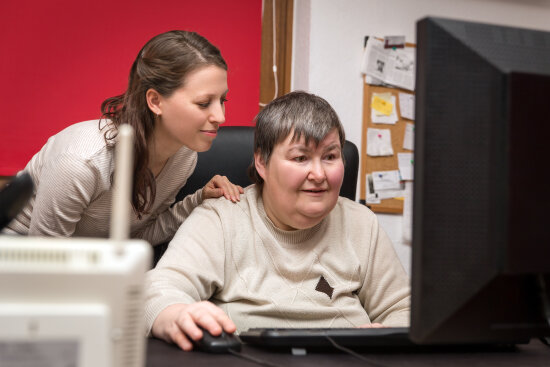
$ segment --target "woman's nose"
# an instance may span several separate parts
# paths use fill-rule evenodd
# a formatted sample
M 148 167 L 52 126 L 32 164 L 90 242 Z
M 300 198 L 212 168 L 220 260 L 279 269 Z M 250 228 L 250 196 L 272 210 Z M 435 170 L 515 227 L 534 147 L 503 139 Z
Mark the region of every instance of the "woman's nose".
M 225 107 L 223 103 L 217 104 L 218 103 L 214 104 L 213 105 L 209 119 L 210 122 L 215 122 L 219 124 L 223 124 L 225 121 Z
M 325 180 L 326 176 L 324 168 L 322 164 L 319 160 L 313 160 L 311 165 L 310 167 L 310 171 L 307 178 L 315 182 L 322 182 Z

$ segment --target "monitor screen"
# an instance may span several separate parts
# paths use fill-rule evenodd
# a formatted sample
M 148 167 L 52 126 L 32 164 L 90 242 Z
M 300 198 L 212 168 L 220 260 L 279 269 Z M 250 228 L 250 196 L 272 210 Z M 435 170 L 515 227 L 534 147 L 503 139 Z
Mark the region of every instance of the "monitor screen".
M 519 343 L 536 336 L 549 335 L 550 250 L 549 231 L 546 214 L 550 205 L 548 171 L 545 163 L 549 156 L 550 118 L 550 33 L 539 31 L 429 17 L 417 22 L 416 124 L 415 129 L 415 170 L 413 219 L 411 338 L 418 343 Z

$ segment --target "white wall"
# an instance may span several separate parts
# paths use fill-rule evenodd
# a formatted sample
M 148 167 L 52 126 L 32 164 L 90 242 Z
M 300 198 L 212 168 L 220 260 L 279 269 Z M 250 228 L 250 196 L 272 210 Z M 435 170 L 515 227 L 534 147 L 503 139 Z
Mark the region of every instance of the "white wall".
M 416 21 L 428 15 L 530 28 L 550 31 L 550 0 L 350 0 L 295 0 L 292 89 L 306 90 L 324 97 L 336 110 L 345 128 L 347 139 L 355 143 L 360 150 L 361 142 L 362 102 L 362 78 L 360 70 L 364 36 L 405 35 L 407 42 L 416 42 L 415 31 Z M 402 217 L 393 215 L 379 215 L 382 225 L 394 242 L 398 253 L 408 271 L 410 270 L 410 248 L 401 241 L 401 231 Z

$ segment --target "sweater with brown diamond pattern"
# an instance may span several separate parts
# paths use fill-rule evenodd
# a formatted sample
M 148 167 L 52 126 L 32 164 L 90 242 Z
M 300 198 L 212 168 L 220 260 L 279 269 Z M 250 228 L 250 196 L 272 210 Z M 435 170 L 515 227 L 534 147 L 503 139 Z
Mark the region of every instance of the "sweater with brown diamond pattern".
M 147 274 L 146 289 L 146 317 L 148 334 L 157 315 L 169 305 L 209 300 L 222 308 L 235 323 L 239 332 L 254 327 L 353 327 L 375 322 L 390 326 L 409 326 L 410 296 L 409 280 L 388 237 L 380 227 L 375 215 L 366 207 L 340 196 L 334 209 L 317 225 L 305 230 L 285 231 L 274 226 L 265 213 L 262 200 L 255 186 L 250 185 L 238 204 L 222 199 L 206 200 L 201 207 L 196 208 L 180 228 L 157 266 Z

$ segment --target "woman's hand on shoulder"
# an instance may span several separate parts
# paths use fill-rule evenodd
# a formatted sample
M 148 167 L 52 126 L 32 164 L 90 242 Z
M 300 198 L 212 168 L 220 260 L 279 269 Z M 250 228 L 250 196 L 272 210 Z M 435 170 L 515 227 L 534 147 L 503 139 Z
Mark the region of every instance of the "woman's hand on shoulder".
M 193 341 L 199 341 L 203 336 L 203 332 L 199 326 L 207 330 L 213 335 L 219 335 L 222 331 L 222 329 L 228 333 L 232 333 L 236 331 L 236 327 L 232 320 L 228 317 L 222 309 L 207 300 L 190 304 L 174 304 L 167 307 L 159 313 L 152 326 L 152 334 L 157 337 L 169 342 L 176 344 L 185 351 L 191 351 L 193 348 Z
M 223 196 L 227 199 L 233 202 L 240 201 L 240 194 L 243 194 L 244 192 L 243 188 L 230 182 L 226 176 L 216 175 L 204 186 L 202 192 L 202 196 L 203 200 L 211 198 L 217 198 Z

